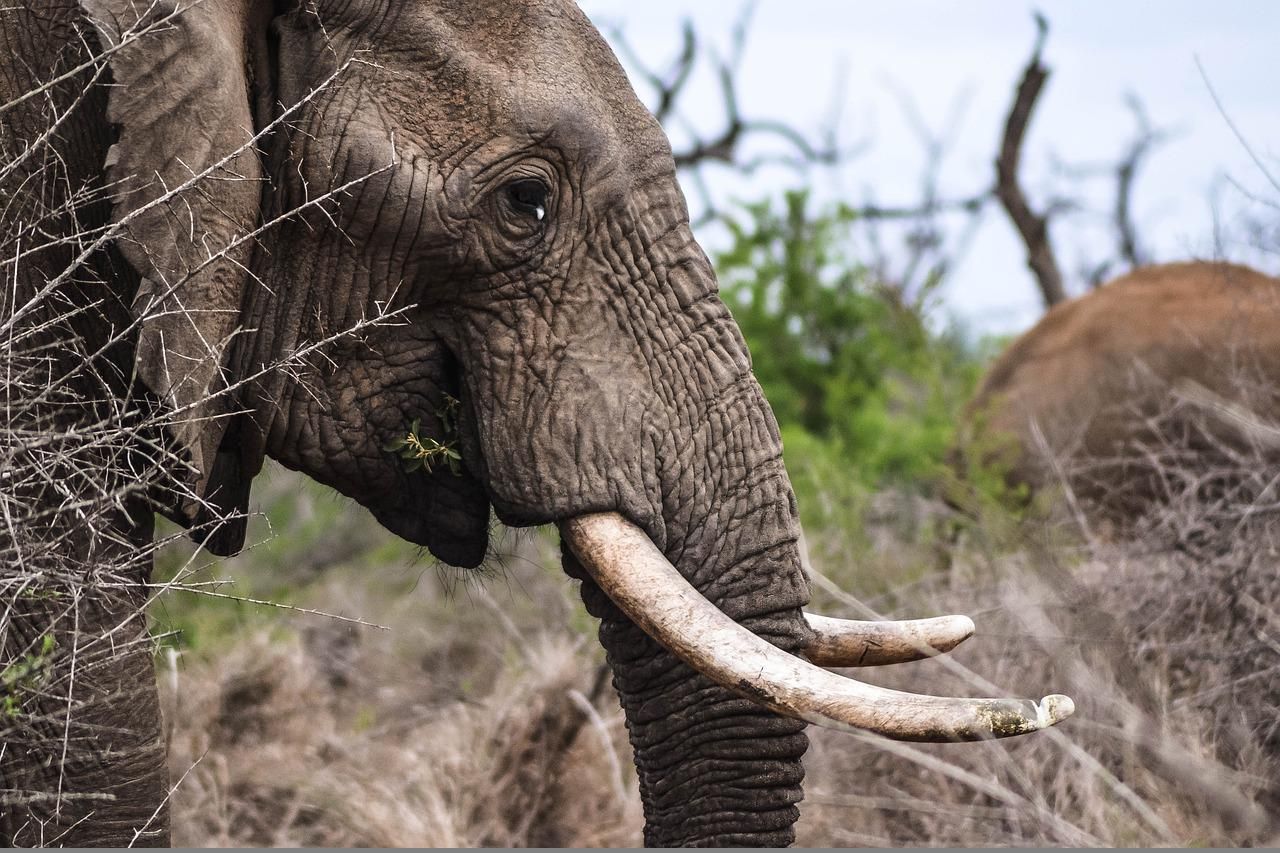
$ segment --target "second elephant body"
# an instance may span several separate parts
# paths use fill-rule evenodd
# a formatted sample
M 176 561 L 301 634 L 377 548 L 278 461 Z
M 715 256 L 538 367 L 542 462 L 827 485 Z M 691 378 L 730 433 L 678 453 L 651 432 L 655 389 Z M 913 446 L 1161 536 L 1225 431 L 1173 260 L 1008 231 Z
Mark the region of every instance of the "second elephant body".
M 1183 466 L 1194 476 L 1225 450 L 1280 457 L 1280 401 L 1274 389 L 1280 370 L 1280 280 L 1235 264 L 1188 261 L 1142 268 L 1049 311 L 1041 321 L 1007 347 L 987 372 L 965 413 L 964 448 L 971 463 L 994 463 L 1010 482 L 1039 491 L 1066 488 L 1097 520 L 1123 525 L 1168 497 L 1174 485 L 1159 470 L 1162 465 Z

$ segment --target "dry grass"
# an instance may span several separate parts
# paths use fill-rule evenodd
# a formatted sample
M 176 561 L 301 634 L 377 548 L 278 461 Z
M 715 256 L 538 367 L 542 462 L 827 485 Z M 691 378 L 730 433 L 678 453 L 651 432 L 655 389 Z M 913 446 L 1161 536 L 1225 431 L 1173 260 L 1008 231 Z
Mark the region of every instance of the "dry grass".
M 976 617 L 980 633 L 951 657 L 870 674 L 868 680 L 899 688 L 972 695 L 1069 693 L 1077 700 L 1077 716 L 1056 730 L 1029 738 L 984 744 L 912 747 L 815 731 L 800 839 L 803 844 L 1158 846 L 1276 844 L 1280 837 L 1280 532 L 1276 530 L 1275 428 L 1253 411 L 1173 390 L 1167 405 L 1128 451 L 1111 459 L 1056 463 L 1067 482 L 1124 471 L 1125 500 L 1144 487 L 1146 510 L 1121 537 L 1108 542 L 1086 503 L 1063 501 L 1067 511 L 1025 525 L 1012 536 L 1006 524 L 985 525 L 946 553 L 943 568 L 874 602 L 877 609 L 900 616 L 966 611 Z M 817 576 L 823 609 L 864 617 L 869 608 Z M 819 542 L 825 556 L 839 550 L 828 530 Z
M 175 842 L 185 845 L 607 846 L 639 843 L 640 810 L 621 717 L 608 687 L 597 682 L 599 654 L 570 584 L 560 576 L 549 540 L 526 535 L 507 548 L 504 573 L 478 584 L 389 565 L 376 577 L 365 566 L 329 565 L 309 584 L 299 582 L 291 602 L 390 624 L 385 632 L 303 615 L 272 613 L 248 620 L 207 650 L 160 659 L 176 778 L 190 770 L 175 794 Z M 1280 701 L 1280 577 L 1274 569 L 1278 546 L 1260 525 L 1235 535 L 1211 557 L 1175 539 L 1074 546 L 1029 544 L 993 555 L 973 543 L 956 547 L 950 567 L 870 603 L 893 616 L 966 611 L 976 616 L 980 634 L 949 658 L 858 674 L 877 683 L 933 692 L 1032 696 L 1062 690 L 1077 699 L 1078 715 L 1052 734 L 988 744 L 914 746 L 813 729 L 799 839 L 805 846 L 898 845 L 1234 845 L 1276 842 L 1280 760 L 1276 708 Z M 858 616 L 867 607 L 816 576 L 816 595 L 824 611 Z M 270 551 L 252 553 L 229 569 L 244 580 L 273 560 Z M 581 712 L 581 697 L 591 697 L 595 718 Z
M 1275 615 L 1277 584 L 1259 570 L 1242 579 L 1239 565 L 1201 565 L 1182 554 L 1134 554 L 1129 548 L 1105 546 L 1069 565 L 1033 552 L 1007 556 L 994 565 L 962 566 L 912 590 L 911 603 L 889 602 L 898 613 L 965 611 L 977 614 L 980 633 L 947 661 L 926 662 L 870 676 L 888 686 L 975 695 L 1067 693 L 1077 699 L 1077 716 L 1057 730 L 1025 739 L 973 745 L 907 746 L 814 731 L 800 842 L 810 845 L 884 844 L 922 846 L 1014 845 L 1122 846 L 1255 844 L 1276 839 L 1275 809 L 1280 786 L 1280 750 L 1275 739 L 1278 650 L 1276 625 L 1267 630 L 1264 619 Z M 1244 612 L 1231 595 L 1241 585 L 1270 589 L 1268 612 Z
M 630 771 L 625 781 L 616 774 L 627 758 L 619 713 L 592 709 L 595 720 L 575 703 L 591 671 L 590 656 L 564 638 L 537 641 L 521 659 L 502 668 L 494 682 L 474 698 L 438 696 L 430 672 L 406 672 L 389 688 L 374 687 L 364 671 L 350 681 L 325 671 L 330 659 L 304 641 L 274 642 L 259 634 L 222 659 L 178 673 L 166 695 L 174 727 L 171 744 L 174 772 L 193 766 L 175 801 L 175 843 L 184 846 L 464 847 L 483 846 L 613 846 L 634 843 L 640 823 Z M 369 652 L 356 652 L 354 662 L 358 669 Z
M 174 794 L 174 843 L 186 846 L 633 846 L 640 841 L 640 806 L 622 717 L 601 666 L 601 654 L 569 583 L 553 564 L 555 549 L 545 537 L 520 536 L 500 556 L 504 576 L 479 583 L 451 574 L 436 575 L 407 564 L 386 567 L 381 580 L 367 577 L 362 566 L 329 565 L 312 585 L 300 582 L 292 598 L 311 608 L 361 614 L 391 627 L 384 631 L 289 612 L 248 613 L 208 650 L 164 653 L 158 665 L 171 740 L 173 778 L 186 777 Z M 226 571 L 241 576 L 240 587 L 253 588 L 251 573 L 288 546 L 284 543 L 236 560 Z M 354 531 L 368 522 L 354 513 L 344 513 L 337 529 Z

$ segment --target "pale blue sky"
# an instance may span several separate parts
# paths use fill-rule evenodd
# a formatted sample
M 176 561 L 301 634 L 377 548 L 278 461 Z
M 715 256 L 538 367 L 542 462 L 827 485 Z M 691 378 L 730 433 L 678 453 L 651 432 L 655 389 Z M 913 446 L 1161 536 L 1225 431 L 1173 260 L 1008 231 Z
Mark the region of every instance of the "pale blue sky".
M 1222 183 L 1224 175 L 1276 205 L 1280 200 L 1222 118 L 1196 66 L 1198 57 L 1229 114 L 1274 176 L 1280 173 L 1280 3 L 1257 0 L 1163 0 L 1159 3 L 1047 0 L 1037 4 L 1053 25 L 1044 59 L 1053 69 L 1024 149 L 1025 183 L 1040 200 L 1049 187 L 1071 188 L 1067 178 L 1049 174 L 1053 155 L 1074 164 L 1114 161 L 1132 136 L 1133 124 L 1122 100 L 1128 91 L 1140 95 L 1154 124 L 1177 131 L 1176 138 L 1157 152 L 1141 175 L 1135 192 L 1136 220 L 1158 260 L 1215 255 L 1210 195 L 1218 185 L 1219 208 L 1228 227 L 1240 210 L 1265 211 Z M 969 104 L 943 169 L 943 188 L 955 194 L 968 194 L 988 184 L 1002 120 L 1034 36 L 1030 4 L 984 0 L 946 3 L 917 0 L 871 3 L 846 0 L 760 0 L 739 82 L 744 114 L 785 118 L 799 127 L 816 128 L 828 113 L 843 72 L 842 135 L 845 140 L 870 139 L 872 147 L 836 174 L 816 176 L 824 192 L 858 201 L 869 187 L 881 203 L 912 202 L 923 156 L 892 92 L 907 91 L 926 120 L 939 130 L 959 97 Z M 947 307 L 981 331 L 1010 331 L 1031 323 L 1041 310 L 1019 243 L 1001 211 L 993 205 L 945 293 Z M 599 24 L 622 24 L 635 51 L 658 66 L 675 55 L 680 18 L 691 14 L 702 33 L 723 44 L 742 6 L 735 0 L 580 0 L 585 11 Z M 1080 217 L 1058 228 L 1060 260 L 1069 277 L 1086 256 L 1103 252 L 1110 232 Z M 787 172 L 771 172 L 746 181 L 727 174 L 716 177 L 715 192 L 751 200 L 799 182 Z M 684 106 L 691 121 L 715 129 L 721 100 L 709 75 L 698 80 Z M 1230 242 L 1225 253 L 1280 274 L 1280 259 Z M 1095 180 L 1092 204 L 1105 213 L 1111 206 L 1111 182 Z M 703 240 L 714 246 L 720 236 L 708 231 Z

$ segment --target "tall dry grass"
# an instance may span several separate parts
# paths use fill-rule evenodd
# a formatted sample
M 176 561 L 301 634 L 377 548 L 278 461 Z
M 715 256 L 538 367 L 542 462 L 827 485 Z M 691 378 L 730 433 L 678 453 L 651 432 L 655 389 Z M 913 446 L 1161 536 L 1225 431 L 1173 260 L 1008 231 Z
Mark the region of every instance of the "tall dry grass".
M 1280 724 L 1280 626 L 1276 544 L 1265 523 L 1206 539 L 1204 521 L 1188 519 L 1200 546 L 1194 551 L 1179 537 L 1062 545 L 1063 536 L 1028 532 L 1019 548 L 990 551 L 975 539 L 952 549 L 951 563 L 898 590 L 863 602 L 842 589 L 839 577 L 814 574 L 816 604 L 826 612 L 856 616 L 969 612 L 979 624 L 978 635 L 948 657 L 856 675 L 889 686 L 940 693 L 1038 696 L 1061 690 L 1077 699 L 1077 715 L 1057 730 L 1011 741 L 961 745 L 907 745 L 813 729 L 798 841 L 807 846 L 1245 845 L 1280 842 Z M 292 588 L 291 603 L 389 624 L 388 632 L 305 614 L 264 613 L 193 649 L 160 657 L 175 776 L 175 841 L 184 845 L 617 846 L 638 844 L 641 817 L 623 724 L 573 588 L 559 572 L 552 540 L 527 534 L 504 547 L 504 566 L 481 580 L 442 575 L 406 563 L 383 567 L 381 578 L 359 561 L 326 565 Z M 250 592 L 270 554 L 252 552 L 229 570 Z M 327 529 L 366 529 L 358 516 Z M 1175 529 L 1166 506 L 1157 529 Z
M 1276 796 L 1280 789 L 1280 750 L 1274 738 L 1278 651 L 1275 641 L 1276 584 L 1248 557 L 1207 566 L 1178 553 L 1136 553 L 1127 546 L 1099 546 L 1070 558 L 1031 551 L 1005 556 L 994 564 L 963 564 L 913 589 L 909 604 L 892 596 L 879 606 L 911 614 L 952 611 L 975 613 L 980 631 L 948 661 L 935 660 L 870 675 L 885 686 L 974 695 L 1069 693 L 1077 702 L 1077 715 L 1058 729 L 1024 739 L 968 745 L 902 745 L 815 730 L 800 841 L 808 845 L 1230 846 L 1276 840 Z M 1263 594 L 1269 613 L 1238 606 L 1241 585 Z
M 232 654 L 173 676 L 166 697 L 172 723 L 171 750 L 174 771 L 188 774 L 175 799 L 175 843 L 184 846 L 465 847 L 488 846 L 627 846 L 638 838 L 639 806 L 619 716 L 591 693 L 592 657 L 565 637 L 539 639 L 499 669 L 494 683 L 470 696 L 438 695 L 430 672 L 377 672 L 394 680 L 370 679 L 368 651 L 353 652 L 354 678 L 335 677 L 330 658 L 305 641 L 275 642 L 260 634 L 246 639 Z
M 236 605 L 241 618 L 231 622 L 200 621 L 210 604 L 177 602 L 163 620 L 170 625 L 201 624 L 205 633 L 199 648 L 168 647 L 158 661 L 175 781 L 174 842 L 186 846 L 635 846 L 640 840 L 640 805 L 625 730 L 590 623 L 556 561 L 557 547 L 549 537 L 526 534 L 504 536 L 484 577 L 418 566 L 411 551 L 402 548 L 372 577 L 365 552 L 332 563 L 276 566 L 294 580 L 286 597 L 312 614 Z M 211 571 L 225 594 L 257 596 L 262 573 L 295 544 L 273 541 Z M 314 514 L 337 539 L 368 533 L 364 512 L 348 512 L 286 475 L 272 484 L 281 496 L 307 496 L 296 515 Z M 339 622 L 322 613 L 364 616 L 384 627 Z
M 1047 517 L 1033 516 L 1011 535 L 1008 524 L 980 525 L 948 549 L 933 572 L 872 602 L 875 610 L 901 615 L 967 611 L 977 618 L 979 634 L 949 657 L 869 675 L 887 686 L 976 695 L 1068 693 L 1077 700 L 1077 716 L 1055 730 L 1022 739 L 973 745 L 906 746 L 815 731 L 801 839 L 806 844 L 1158 846 L 1275 844 L 1280 838 L 1280 533 L 1277 527 L 1276 431 L 1261 407 L 1237 402 L 1264 399 L 1258 388 L 1245 388 L 1229 406 L 1221 396 L 1177 386 L 1129 443 L 1109 459 L 1054 459 L 1065 489 L 1086 479 L 1101 500 L 1093 507 L 1069 493 Z M 1139 498 L 1146 509 L 1120 526 L 1098 522 L 1115 497 L 1096 487 L 1108 476 L 1126 502 Z M 863 617 L 873 609 L 815 573 L 825 608 Z M 829 531 L 819 549 L 829 558 L 840 536 Z

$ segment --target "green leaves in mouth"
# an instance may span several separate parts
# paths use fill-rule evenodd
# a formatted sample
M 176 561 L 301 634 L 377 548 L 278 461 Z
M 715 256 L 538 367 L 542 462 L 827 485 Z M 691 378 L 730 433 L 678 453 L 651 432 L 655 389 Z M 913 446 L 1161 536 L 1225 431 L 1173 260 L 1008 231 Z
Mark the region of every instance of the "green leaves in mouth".
M 401 458 L 405 471 L 410 472 L 421 470 L 431 472 L 441 463 L 446 464 L 453 476 L 461 476 L 461 456 L 457 449 L 458 440 L 456 419 L 459 403 L 458 399 L 446 394 L 441 408 L 435 413 L 440 421 L 444 435 L 442 440 L 421 434 L 421 418 L 415 418 L 411 423 L 406 434 L 386 444 L 383 449 L 395 453 Z

